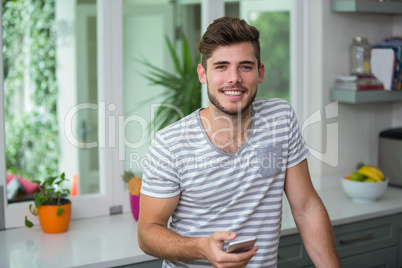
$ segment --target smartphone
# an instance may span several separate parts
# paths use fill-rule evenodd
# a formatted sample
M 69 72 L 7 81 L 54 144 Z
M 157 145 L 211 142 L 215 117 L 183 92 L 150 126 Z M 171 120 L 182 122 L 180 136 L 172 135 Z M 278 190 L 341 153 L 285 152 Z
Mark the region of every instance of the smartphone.
M 257 239 L 257 238 L 253 236 L 251 237 L 244 237 L 236 239 L 228 244 L 227 253 L 238 253 L 247 251 L 253 248 L 254 244 L 256 243 Z

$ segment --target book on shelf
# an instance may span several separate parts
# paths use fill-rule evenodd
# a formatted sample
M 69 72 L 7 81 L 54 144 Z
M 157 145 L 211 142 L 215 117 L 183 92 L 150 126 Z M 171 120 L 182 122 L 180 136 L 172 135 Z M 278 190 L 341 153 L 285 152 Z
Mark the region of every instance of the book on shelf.
M 393 90 L 393 81 L 395 69 L 395 59 L 396 59 L 394 50 L 391 48 L 371 48 L 371 58 L 370 63 L 371 71 L 379 80 L 383 82 L 385 90 Z
M 374 76 L 370 75 L 339 75 L 336 79 L 334 84 L 334 88 L 339 89 L 355 91 L 376 90 L 384 90 L 384 86 L 383 83 Z
M 386 91 L 387 90 L 402 90 L 402 37 L 391 37 L 387 38 L 384 38 L 381 43 L 373 46 L 371 52 L 371 67 L 373 74 L 381 78 L 380 80 L 384 81 Z

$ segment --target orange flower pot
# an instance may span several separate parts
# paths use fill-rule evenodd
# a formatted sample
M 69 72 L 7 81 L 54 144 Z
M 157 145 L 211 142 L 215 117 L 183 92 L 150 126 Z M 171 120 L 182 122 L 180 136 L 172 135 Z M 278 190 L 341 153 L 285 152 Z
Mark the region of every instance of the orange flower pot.
M 38 216 L 41 227 L 44 233 L 62 233 L 67 231 L 70 223 L 71 217 L 71 200 L 66 200 L 64 202 L 69 202 L 59 206 L 64 209 L 63 213 L 59 216 L 57 215 L 57 211 L 59 207 L 58 205 L 41 205 L 38 209 Z

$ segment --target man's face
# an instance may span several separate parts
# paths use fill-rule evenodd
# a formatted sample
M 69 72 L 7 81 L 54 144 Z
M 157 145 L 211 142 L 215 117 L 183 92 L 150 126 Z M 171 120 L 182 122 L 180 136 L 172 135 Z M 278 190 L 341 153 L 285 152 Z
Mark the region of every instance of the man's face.
M 264 77 L 265 69 L 263 63 L 259 69 L 258 65 L 251 42 L 244 42 L 225 46 L 220 46 L 215 50 L 210 58 L 206 61 L 207 70 L 200 64 L 197 69 L 200 82 L 207 84 L 208 94 L 210 101 L 210 107 L 219 110 L 225 114 L 232 115 L 237 115 L 240 113 L 247 113 L 252 102 L 254 101 L 257 91 L 258 84 L 262 82 Z

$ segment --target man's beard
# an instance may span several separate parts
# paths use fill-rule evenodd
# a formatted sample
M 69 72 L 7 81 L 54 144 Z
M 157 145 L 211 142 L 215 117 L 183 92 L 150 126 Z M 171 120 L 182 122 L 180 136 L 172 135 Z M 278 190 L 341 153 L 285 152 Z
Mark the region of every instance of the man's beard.
M 242 113 L 246 113 L 255 99 L 256 98 L 257 90 L 255 91 L 254 95 L 251 96 L 245 106 L 242 109 L 240 106 L 235 110 L 230 110 L 225 108 L 218 100 L 215 96 L 211 94 L 209 89 L 207 89 L 208 97 L 211 103 L 219 110 L 223 113 L 230 116 L 234 116 L 245 115 Z M 222 92 L 223 88 L 218 90 L 218 92 Z M 232 88 L 237 88 L 240 86 L 236 86 Z M 208 84 L 207 82 L 207 86 L 208 88 Z M 230 88 L 226 88 L 224 89 L 228 89 Z

